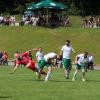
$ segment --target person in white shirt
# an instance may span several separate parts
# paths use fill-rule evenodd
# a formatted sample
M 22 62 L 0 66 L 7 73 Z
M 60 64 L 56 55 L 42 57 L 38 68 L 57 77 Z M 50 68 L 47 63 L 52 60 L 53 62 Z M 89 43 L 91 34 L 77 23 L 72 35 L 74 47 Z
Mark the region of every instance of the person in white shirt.
M 78 58 L 80 59 L 76 59 L 77 57 L 76 55 L 75 61 L 76 67 L 72 81 L 75 81 L 76 79 L 77 74 L 81 68 L 82 74 L 82 81 L 85 81 L 85 70 L 89 60 L 88 57 L 88 52 L 84 52 L 84 54 L 83 54 Z
M 93 70 L 94 68 L 93 69 L 94 63 L 94 57 L 91 55 L 89 55 L 88 59 L 89 57 L 88 68 L 89 69 Z
M 40 70 L 39 79 L 41 76 L 41 72 L 43 69 L 45 65 L 48 69 L 48 70 L 47 74 L 45 78 L 45 82 L 47 82 L 49 79 L 50 75 L 52 71 L 52 67 L 53 61 L 57 58 L 57 54 L 53 52 L 49 53 L 43 56 L 45 57 L 42 58 L 39 68 L 40 66 Z
M 38 68 L 39 68 L 41 61 L 44 56 L 43 51 L 42 53 L 42 48 L 40 47 L 36 53 L 36 58 L 38 66 Z
M 4 20 L 4 18 L 1 13 L 0 20 L 0 25 L 2 25 Z
M 70 43 L 70 40 L 66 40 L 66 44 L 61 48 L 61 52 L 60 55 L 62 55 L 64 67 L 65 67 L 65 75 L 66 79 L 69 79 L 69 75 L 71 68 L 71 53 L 74 52 L 75 54 L 75 52 Z

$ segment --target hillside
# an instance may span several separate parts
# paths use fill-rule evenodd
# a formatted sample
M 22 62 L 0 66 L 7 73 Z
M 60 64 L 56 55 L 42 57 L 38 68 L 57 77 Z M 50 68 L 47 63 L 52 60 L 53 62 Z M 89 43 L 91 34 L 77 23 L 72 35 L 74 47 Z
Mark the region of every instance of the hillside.
M 12 58 L 15 51 L 18 50 L 21 52 L 25 51 L 29 49 L 39 47 L 43 47 L 44 51 L 47 52 L 51 51 L 55 51 L 59 52 L 66 39 L 67 39 L 71 40 L 72 44 L 75 49 L 77 53 L 73 55 L 75 58 L 75 55 L 84 51 L 88 51 L 89 52 L 95 56 L 95 59 L 96 63 L 99 63 L 100 59 L 100 52 L 99 54 L 100 48 L 99 44 L 100 38 L 100 29 L 84 29 L 75 27 L 71 28 L 65 28 L 59 27 L 61 28 L 52 29 L 40 27 L 33 27 L 29 26 L 19 27 L 11 27 L 3 26 L 5 27 L 0 27 L 0 50 L 4 51 L 4 50 L 8 52 L 10 57 L 11 58 Z

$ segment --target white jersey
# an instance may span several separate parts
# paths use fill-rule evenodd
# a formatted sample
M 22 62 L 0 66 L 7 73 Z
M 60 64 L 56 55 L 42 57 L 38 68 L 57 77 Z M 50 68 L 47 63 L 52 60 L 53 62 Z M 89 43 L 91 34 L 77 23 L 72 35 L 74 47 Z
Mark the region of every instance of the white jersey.
M 94 59 L 93 56 L 89 56 L 88 59 L 89 57 L 89 62 L 93 62 Z
M 49 53 L 44 56 L 44 59 L 47 63 L 48 59 L 54 59 L 54 57 L 58 54 L 54 53 Z
M 80 66 L 81 65 L 88 63 L 89 60 L 87 56 L 87 58 L 84 58 L 84 55 L 80 57 L 77 62 Z
M 85 55 L 83 54 L 78 54 L 77 57 L 79 58 Z
M 61 50 L 63 53 L 63 58 L 70 59 L 71 54 L 74 49 L 73 50 L 72 46 L 70 46 L 64 45 Z
M 4 18 L 1 16 L 0 17 L 0 21 L 3 21 Z
M 42 52 L 38 51 L 36 54 L 37 61 L 40 61 L 43 57 L 44 56 Z

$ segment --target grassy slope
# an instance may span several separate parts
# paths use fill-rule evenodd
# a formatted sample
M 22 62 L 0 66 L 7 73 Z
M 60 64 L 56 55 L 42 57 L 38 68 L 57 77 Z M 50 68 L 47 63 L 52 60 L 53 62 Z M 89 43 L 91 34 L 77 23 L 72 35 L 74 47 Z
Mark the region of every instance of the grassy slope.
M 100 55 L 99 50 L 100 52 L 99 40 L 100 42 L 100 29 L 84 29 L 80 27 L 80 23 L 79 25 L 81 19 L 79 17 L 75 17 L 71 16 L 72 22 L 72 27 L 70 28 L 65 28 L 61 27 L 54 29 L 45 28 L 41 27 L 33 27 L 29 26 L 21 27 L 0 27 L 0 48 L 1 50 L 5 50 L 9 52 L 10 58 L 12 58 L 15 51 L 17 50 L 21 51 L 25 51 L 32 48 L 39 47 L 39 46 L 43 47 L 44 51 L 47 52 L 51 51 L 55 51 L 59 52 L 66 39 L 70 39 L 72 42 L 72 44 L 78 54 L 79 53 L 85 51 L 87 51 L 94 55 L 96 63 L 99 63 L 100 59 L 99 57 Z M 75 58 L 75 55 L 74 56 Z
M 100 84 L 99 71 L 89 71 L 87 74 L 87 82 L 82 82 L 81 79 L 81 75 L 79 72 L 78 76 L 78 80 L 76 82 L 72 82 L 71 79 L 67 80 L 65 80 L 64 75 L 64 69 L 55 69 L 53 74 L 52 75 L 52 80 L 46 83 L 43 82 L 44 78 L 42 77 L 43 78 L 39 81 L 36 76 L 34 72 L 33 74 L 31 71 L 24 68 L 20 68 L 14 75 L 10 75 L 9 72 L 11 71 L 11 67 L 4 67 L 0 68 L 0 100 L 4 100 L 2 99 L 9 100 L 44 100 L 68 100 L 66 99 L 75 100 L 87 100 L 88 97 L 88 100 L 99 100 L 100 98 L 100 91 L 99 93 L 100 88 Z M 70 78 L 71 77 L 72 77 L 73 72 L 72 70 Z

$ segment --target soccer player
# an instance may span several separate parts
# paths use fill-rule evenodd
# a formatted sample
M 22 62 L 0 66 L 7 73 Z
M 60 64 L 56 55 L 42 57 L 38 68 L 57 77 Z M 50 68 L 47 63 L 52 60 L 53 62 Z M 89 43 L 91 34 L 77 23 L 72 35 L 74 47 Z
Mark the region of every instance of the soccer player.
M 65 67 L 65 75 L 66 79 L 69 79 L 69 75 L 71 68 L 71 58 L 70 57 L 72 52 L 74 52 L 75 54 L 75 52 L 70 43 L 70 40 L 66 40 L 65 45 L 61 48 L 61 52 L 60 55 L 62 55 L 64 67 Z
M 36 58 L 38 66 L 39 67 L 42 59 L 44 56 L 43 51 L 42 53 L 42 48 L 40 47 L 36 53 Z
M 32 70 L 33 71 L 37 72 L 40 74 L 42 74 L 46 75 L 46 73 L 42 71 L 41 72 L 41 73 L 38 72 L 40 71 L 39 70 L 35 65 L 35 61 L 31 60 L 27 55 L 29 54 L 27 52 L 18 57 L 16 61 L 16 65 L 13 70 L 12 73 L 12 74 L 15 73 L 15 72 L 20 65 L 25 65 L 26 67 L 27 68 Z
M 77 57 L 76 55 L 75 61 L 76 67 L 72 81 L 75 81 L 76 79 L 77 74 L 81 68 L 82 74 L 82 80 L 84 83 L 85 79 L 85 69 L 87 65 L 89 60 L 88 57 L 88 52 L 83 52 L 85 53 L 78 58 L 80 59 L 76 59 Z
M 14 64 L 16 67 L 16 60 L 17 60 L 20 55 L 21 57 L 21 55 L 17 50 L 14 55 Z
M 57 54 L 53 52 L 49 53 L 45 55 L 44 56 L 41 61 L 40 64 L 39 69 L 40 67 L 40 73 L 41 73 L 45 65 L 48 69 L 48 70 L 47 74 L 45 78 L 45 82 L 47 82 L 49 80 L 51 72 L 52 72 L 52 66 L 54 62 L 54 61 L 57 57 Z M 41 76 L 41 74 L 39 74 L 39 79 Z

